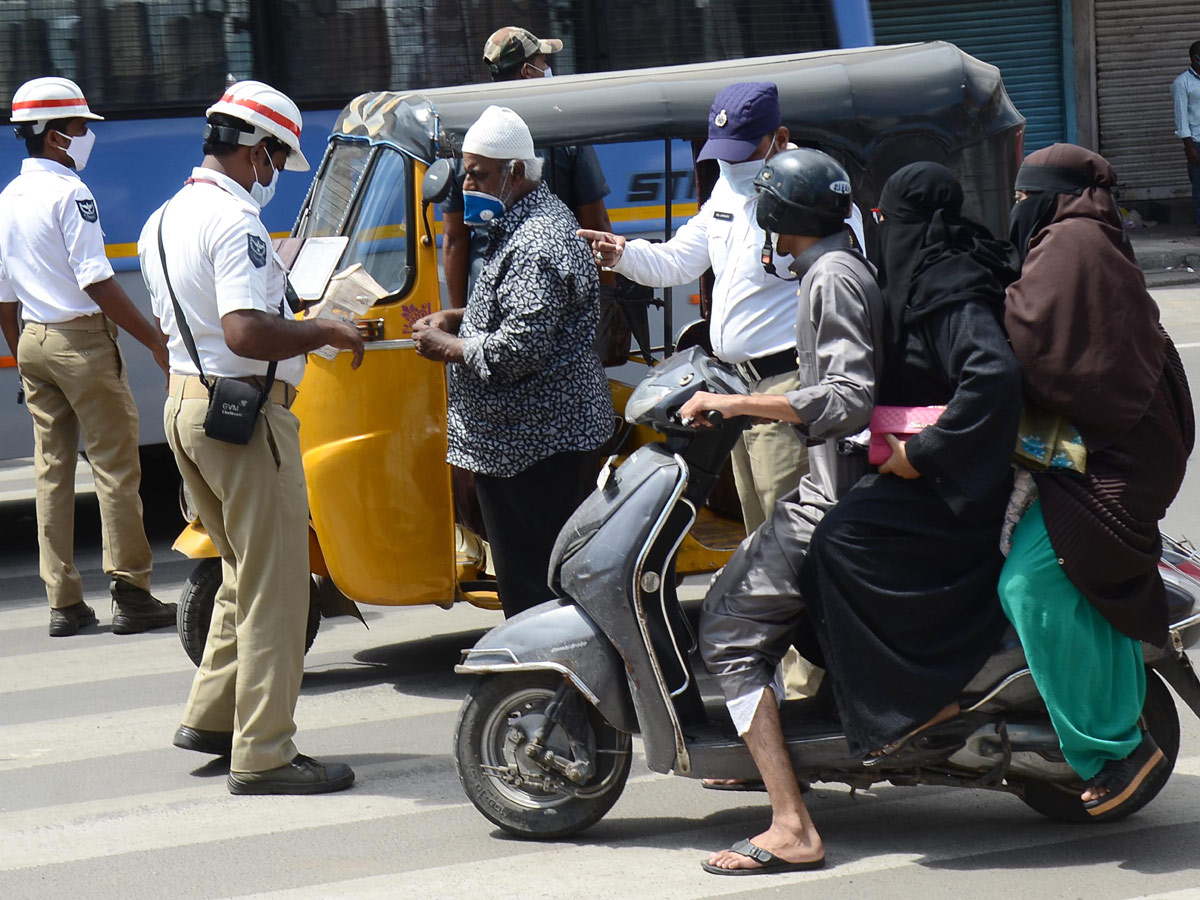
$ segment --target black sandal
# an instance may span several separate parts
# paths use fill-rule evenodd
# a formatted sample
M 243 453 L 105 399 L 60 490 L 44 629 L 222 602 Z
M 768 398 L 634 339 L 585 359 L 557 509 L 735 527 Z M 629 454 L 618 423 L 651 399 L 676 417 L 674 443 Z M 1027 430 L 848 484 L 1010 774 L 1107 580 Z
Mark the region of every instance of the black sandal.
M 1107 762 L 1096 776 L 1087 783 L 1086 789 L 1106 789 L 1108 793 L 1083 803 L 1084 808 L 1096 821 L 1115 816 L 1125 804 L 1136 801 L 1153 782 L 1153 776 L 1169 765 L 1165 756 L 1152 737 L 1147 732 L 1138 748 L 1125 759 Z

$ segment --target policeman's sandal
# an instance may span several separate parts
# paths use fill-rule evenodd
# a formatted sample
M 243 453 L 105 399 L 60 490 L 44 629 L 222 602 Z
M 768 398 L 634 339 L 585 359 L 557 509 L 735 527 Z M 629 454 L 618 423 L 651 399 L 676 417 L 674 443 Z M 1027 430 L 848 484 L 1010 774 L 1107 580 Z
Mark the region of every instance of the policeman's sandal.
M 49 637 L 76 635 L 81 627 L 97 624 L 97 618 L 93 609 L 82 601 L 71 606 L 63 608 L 52 608 L 49 627 Z
M 177 603 L 162 603 L 145 590 L 120 579 L 114 579 L 110 588 L 113 600 L 113 608 L 112 633 L 117 634 L 135 634 L 176 624 Z

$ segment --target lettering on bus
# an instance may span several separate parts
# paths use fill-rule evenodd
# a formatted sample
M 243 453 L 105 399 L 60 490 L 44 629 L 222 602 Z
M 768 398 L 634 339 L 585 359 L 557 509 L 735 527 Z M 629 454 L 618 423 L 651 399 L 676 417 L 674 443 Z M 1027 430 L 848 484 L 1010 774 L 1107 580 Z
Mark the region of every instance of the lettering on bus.
M 625 202 L 645 204 L 665 203 L 664 173 L 659 171 L 633 173 L 630 177 Z M 692 201 L 696 199 L 695 173 L 690 169 L 672 171 L 670 175 L 671 195 L 672 202 Z

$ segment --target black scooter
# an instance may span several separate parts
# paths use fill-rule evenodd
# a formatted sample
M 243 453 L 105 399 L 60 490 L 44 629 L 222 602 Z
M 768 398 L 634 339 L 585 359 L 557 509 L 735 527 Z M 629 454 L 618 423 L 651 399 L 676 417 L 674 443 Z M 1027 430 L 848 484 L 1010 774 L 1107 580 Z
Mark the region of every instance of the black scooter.
M 642 446 L 619 465 L 609 459 L 594 491 L 561 530 L 549 574 L 560 598 L 530 609 L 488 632 L 463 658 L 456 672 L 479 676 L 464 701 L 455 734 L 455 762 L 466 793 L 484 816 L 513 835 L 546 839 L 575 834 L 600 820 L 620 796 L 631 767 L 631 735 L 640 732 L 649 768 L 693 778 L 758 778 L 757 771 L 711 679 L 697 685 L 694 632 L 677 598 L 673 559 L 746 423 L 744 418 L 716 421 L 711 429 L 692 429 L 678 420 L 678 410 L 696 390 L 745 395 L 747 387 L 737 373 L 693 347 L 651 370 L 626 404 L 628 422 L 652 426 L 667 436 L 664 442 Z M 785 738 L 799 779 L 842 783 L 863 788 L 884 781 L 899 785 L 931 784 L 1009 792 L 1048 817 L 1071 822 L 1091 821 L 1080 800 L 1082 783 L 1066 761 L 1012 630 L 1001 647 L 963 692 L 960 716 L 920 734 L 883 762 L 868 768 L 851 753 L 831 707 L 809 700 L 784 702 L 781 713 Z M 1200 717 L 1200 685 L 1184 650 L 1200 642 L 1200 553 L 1165 537 L 1163 574 L 1171 607 L 1170 641 L 1163 647 L 1144 646 L 1148 678 L 1142 722 L 1172 764 L 1142 795 L 1138 807 L 1150 801 L 1166 782 L 1178 752 L 1181 735 L 1176 707 L 1165 680 Z

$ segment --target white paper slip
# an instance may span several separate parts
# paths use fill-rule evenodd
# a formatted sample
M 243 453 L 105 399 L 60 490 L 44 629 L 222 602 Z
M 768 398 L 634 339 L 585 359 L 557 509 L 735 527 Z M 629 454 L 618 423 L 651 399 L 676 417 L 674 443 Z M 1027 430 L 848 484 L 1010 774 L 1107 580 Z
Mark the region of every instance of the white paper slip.
M 353 321 L 366 315 L 372 305 L 388 296 L 388 292 L 358 262 L 331 277 L 320 302 L 308 310 L 307 318 L 326 318 L 335 317 Z M 339 351 L 330 345 L 326 345 L 311 352 L 325 359 L 333 359 Z

